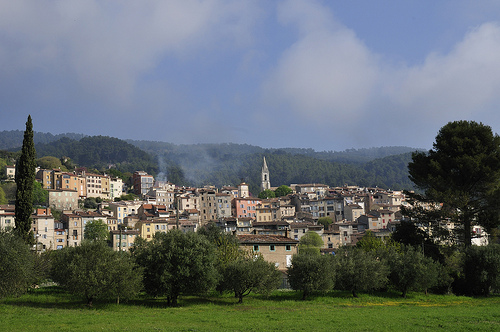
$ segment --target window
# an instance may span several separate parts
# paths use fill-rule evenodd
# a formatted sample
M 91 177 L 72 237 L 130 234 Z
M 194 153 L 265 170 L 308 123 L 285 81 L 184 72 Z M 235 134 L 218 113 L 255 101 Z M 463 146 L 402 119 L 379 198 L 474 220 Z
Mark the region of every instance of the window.
M 296 229 L 295 228 L 294 233 L 298 233 L 298 229 Z
M 291 245 L 285 245 L 285 250 L 287 251 L 291 251 Z
M 259 250 L 259 246 L 258 245 L 254 245 L 253 247 L 253 251 L 258 252 Z
M 271 249 L 269 250 L 274 252 L 275 250 L 275 245 L 270 245 L 269 249 Z

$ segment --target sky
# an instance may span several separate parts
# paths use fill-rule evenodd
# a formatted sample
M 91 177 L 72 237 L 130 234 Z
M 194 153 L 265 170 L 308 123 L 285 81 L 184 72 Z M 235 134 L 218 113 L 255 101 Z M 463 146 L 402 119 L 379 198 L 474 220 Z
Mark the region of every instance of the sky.
M 157 0 L 74 0 L 0 0 L 0 130 L 24 130 L 27 116 L 32 115 L 34 131 L 56 134 L 68 132 L 116 137 L 122 139 L 161 141 L 179 144 L 206 143 L 235 143 L 256 145 L 267 148 L 295 147 L 329 151 L 386 146 L 403 146 L 430 149 L 439 129 L 450 121 L 465 120 L 481 122 L 500 133 L 500 0 L 351 0 L 347 1 L 295 0 L 181 0 L 177 1 Z

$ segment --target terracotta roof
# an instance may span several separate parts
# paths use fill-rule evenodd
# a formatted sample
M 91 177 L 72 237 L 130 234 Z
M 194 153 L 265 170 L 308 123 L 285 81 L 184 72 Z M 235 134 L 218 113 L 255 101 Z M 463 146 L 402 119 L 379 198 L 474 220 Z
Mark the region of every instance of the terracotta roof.
M 247 235 L 237 235 L 238 240 L 242 243 L 246 243 L 250 244 L 255 243 L 273 243 L 294 244 L 298 244 L 299 242 L 300 241 L 296 240 L 283 236 L 279 235 L 251 234 Z

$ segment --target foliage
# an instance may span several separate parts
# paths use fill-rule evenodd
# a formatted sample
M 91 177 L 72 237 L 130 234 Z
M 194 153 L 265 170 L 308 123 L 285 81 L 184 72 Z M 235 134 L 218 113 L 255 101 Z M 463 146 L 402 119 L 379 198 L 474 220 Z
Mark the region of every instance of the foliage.
M 69 157 L 73 163 L 85 166 L 99 170 L 108 170 L 111 164 L 118 170 L 122 172 L 133 172 L 139 169 L 147 172 L 150 174 L 155 174 L 157 170 L 157 164 L 149 154 L 122 140 L 115 138 L 103 136 L 93 136 L 91 137 L 86 137 L 76 140 L 64 137 L 46 144 L 36 144 L 37 149 L 39 156 L 54 156 L 58 158 Z
M 383 240 L 379 237 L 375 236 L 372 231 L 368 230 L 367 230 L 361 239 L 356 243 L 356 247 L 363 249 L 365 251 L 376 251 L 386 247 L 386 245 Z
M 132 201 L 138 199 L 138 196 L 132 193 L 127 193 L 129 194 L 124 194 L 119 197 L 115 197 L 114 201 Z
M 253 292 L 269 295 L 271 291 L 277 288 L 281 281 L 281 274 L 276 268 L 274 264 L 270 262 L 266 262 L 260 254 L 256 257 L 242 257 L 227 264 L 224 269 L 224 281 L 223 285 L 224 289 L 232 291 L 238 299 L 238 303 L 243 303 L 243 297 Z
M 88 306 L 92 306 L 95 299 L 114 297 L 132 297 L 140 290 L 140 270 L 135 269 L 127 253 L 119 252 L 115 252 L 104 243 L 97 241 L 83 241 L 80 246 L 73 247 L 69 247 L 53 252 L 53 259 L 51 274 L 53 280 L 57 282 L 65 289 L 71 293 L 83 297 L 86 301 Z
M 26 292 L 33 282 L 35 278 L 34 269 L 34 256 L 29 247 L 24 241 L 24 240 L 12 232 L 0 231 L 0 298 L 8 296 L 16 296 Z
M 323 226 L 325 230 L 328 230 L 330 225 L 333 223 L 333 219 L 329 217 L 320 217 L 317 222 Z
M 96 219 L 98 220 L 92 220 L 88 221 L 85 225 L 84 232 L 84 237 L 86 240 L 93 241 L 105 241 L 107 240 L 109 236 L 109 232 L 107 224 L 101 219 Z
M 269 189 L 265 189 L 265 190 L 260 192 L 258 196 L 258 198 L 262 199 L 275 198 L 275 192 Z
M 379 259 L 375 256 L 374 251 L 367 251 L 361 248 L 350 248 L 346 247 L 337 251 L 335 256 L 332 258 L 335 266 L 336 276 L 335 286 L 337 289 L 351 291 L 354 297 L 358 297 L 358 292 L 364 292 L 383 288 L 388 282 L 388 267 L 385 262 Z
M 23 143 L 20 157 L 16 165 L 16 173 L 15 177 L 16 187 L 16 206 L 15 210 L 16 230 L 28 245 L 34 243 L 33 232 L 31 229 L 31 215 L 33 211 L 33 186 L 35 181 L 36 155 L 33 139 L 33 133 L 31 116 L 29 114 L 26 124 L 26 128 L 24 135 Z
M 292 288 L 293 289 L 302 291 L 302 299 L 305 300 L 313 291 L 324 290 L 322 291 L 330 290 L 334 284 L 335 272 L 328 256 L 319 255 L 299 254 L 292 256 L 292 264 L 288 269 L 288 279 Z
M 292 189 L 286 185 L 280 185 L 275 191 L 275 195 L 276 197 L 280 197 L 287 196 L 287 195 L 292 193 Z
M 475 221 L 490 229 L 500 225 L 500 206 L 496 203 L 500 196 L 500 142 L 500 137 L 492 132 L 491 127 L 472 121 L 455 121 L 443 126 L 438 133 L 432 150 L 426 152 L 415 152 L 408 166 L 410 178 L 418 188 L 425 191 L 425 198 L 438 203 L 443 203 L 443 210 L 452 221 L 463 226 L 456 228 L 462 230 L 462 242 L 467 246 L 471 246 L 471 223 Z
M 156 233 L 151 242 L 141 241 L 137 243 L 133 251 L 137 263 L 144 268 L 144 277 L 143 281 L 146 292 L 150 295 L 155 296 L 166 295 L 168 303 L 176 306 L 179 295 L 184 294 L 206 292 L 215 285 L 218 277 L 215 265 L 216 261 L 215 248 L 205 237 L 193 232 L 183 233 L 179 230 L 172 230 L 166 233 Z
M 46 156 L 41 158 L 37 159 L 37 163 L 40 168 L 45 169 L 60 169 L 67 172 L 69 170 L 64 166 L 63 166 L 61 161 L 59 158 L 51 156 Z
M 1 186 L 5 194 L 7 202 L 8 201 L 15 201 L 16 189 L 17 191 L 15 182 L 6 182 L 2 184 L 1 185 Z
M 299 253 L 308 254 L 319 254 L 320 252 L 320 248 L 322 248 L 324 244 L 324 243 L 320 235 L 313 231 L 308 231 L 300 238 L 299 243 Z
M 8 202 L 7 198 L 6 197 L 5 193 L 2 187 L 0 185 L 0 205 L 7 204 Z
M 39 182 L 35 180 L 33 186 L 33 205 L 42 206 L 47 206 L 48 202 L 49 194 L 47 190 L 45 190 Z
M 102 200 L 100 197 L 88 197 L 83 200 L 83 208 L 90 209 L 97 209 Z
M 421 251 L 410 246 L 404 246 L 401 252 L 393 252 L 388 261 L 390 269 L 390 281 L 398 290 L 402 292 L 402 297 L 406 297 L 409 290 L 423 290 L 427 291 L 428 288 L 435 286 L 438 282 L 438 272 L 439 267 L 436 262 L 430 258 L 425 256 Z
M 463 265 L 466 283 L 469 295 L 475 295 L 488 296 L 493 289 L 500 289 L 500 245 L 496 244 L 492 244 L 487 246 L 472 246 L 466 250 Z

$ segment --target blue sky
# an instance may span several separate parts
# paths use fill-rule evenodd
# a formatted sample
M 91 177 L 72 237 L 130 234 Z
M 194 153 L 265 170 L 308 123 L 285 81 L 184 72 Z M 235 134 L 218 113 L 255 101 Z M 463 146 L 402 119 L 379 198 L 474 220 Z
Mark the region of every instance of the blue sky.
M 288 0 L 282 1 L 260 0 L 100 1 L 96 0 L 74 1 L 0 0 L 0 130 L 23 129 L 28 113 L 33 117 L 34 130 L 56 134 L 67 132 L 179 143 L 244 143 L 266 147 L 299 147 L 338 151 L 346 149 L 396 145 L 430 149 L 440 127 L 452 120 L 474 120 L 491 126 L 494 132 L 500 132 L 500 1 L 431 0 L 409 1 L 352 0 L 348 1 Z

